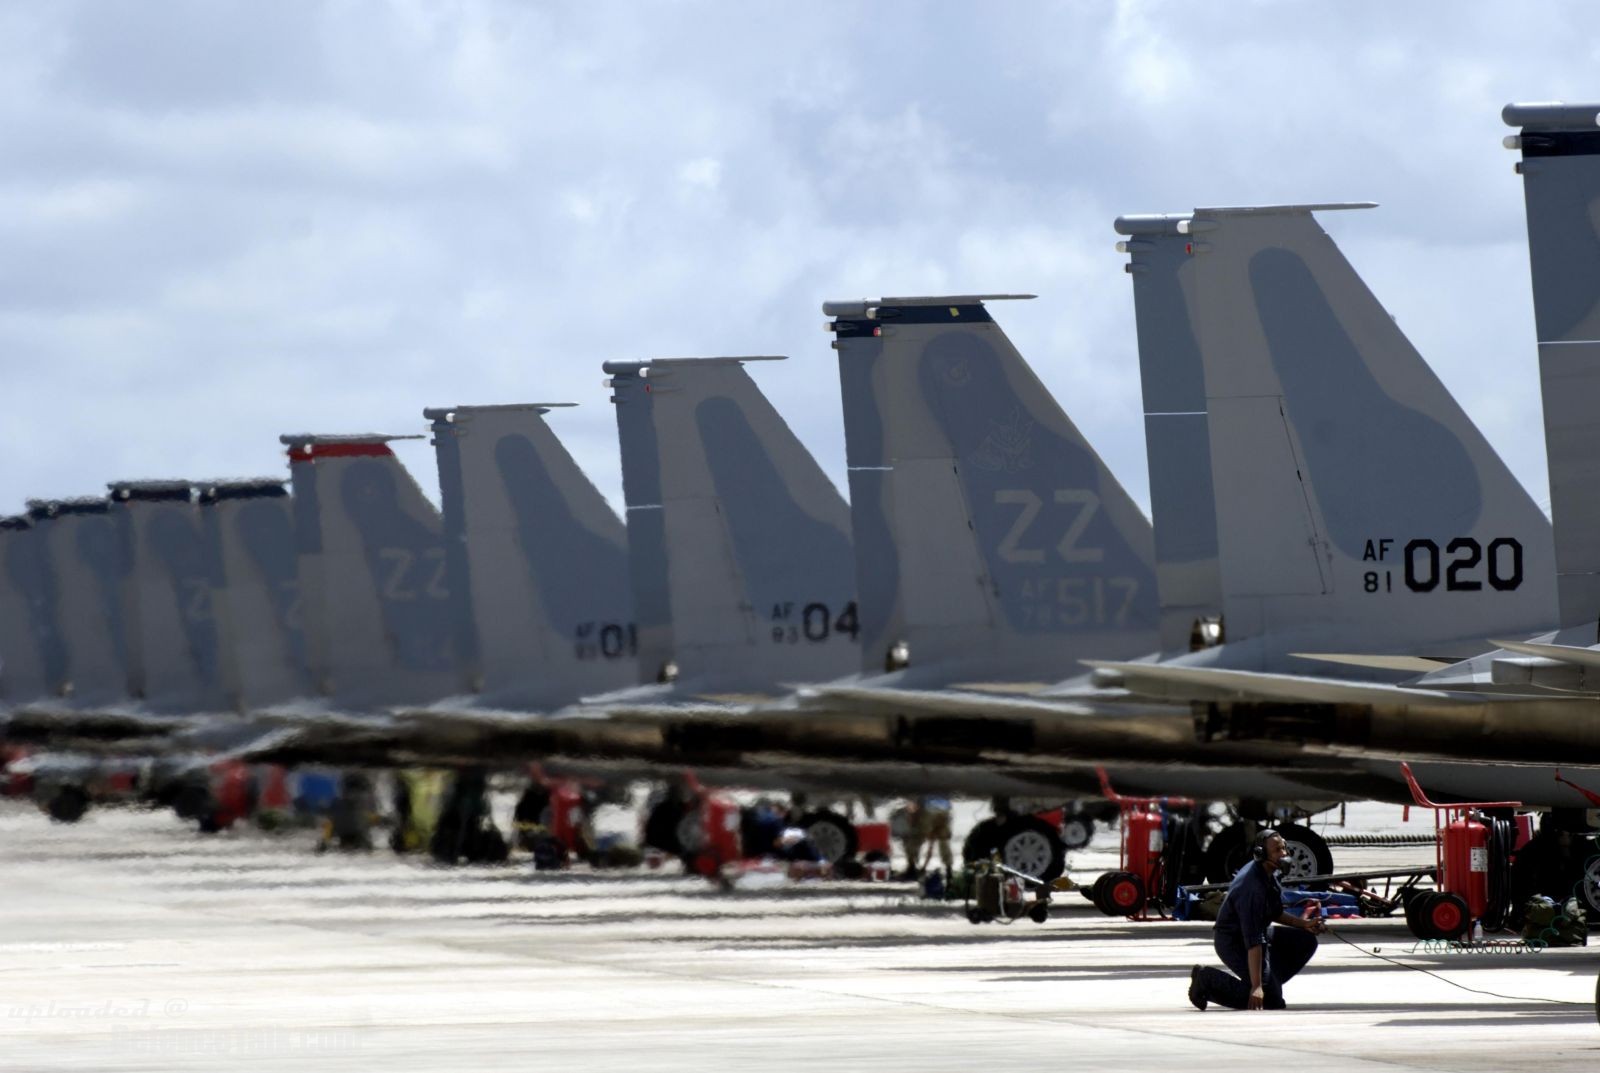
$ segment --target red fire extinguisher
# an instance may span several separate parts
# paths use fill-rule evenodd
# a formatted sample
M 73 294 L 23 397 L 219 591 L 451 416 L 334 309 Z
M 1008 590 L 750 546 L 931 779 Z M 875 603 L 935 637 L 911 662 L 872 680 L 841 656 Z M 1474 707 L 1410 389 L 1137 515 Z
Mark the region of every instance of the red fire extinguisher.
M 1470 919 L 1482 919 L 1488 905 L 1488 829 L 1469 815 L 1462 815 L 1448 823 L 1443 830 L 1443 873 L 1440 880 L 1440 888 L 1463 898 L 1467 903 Z

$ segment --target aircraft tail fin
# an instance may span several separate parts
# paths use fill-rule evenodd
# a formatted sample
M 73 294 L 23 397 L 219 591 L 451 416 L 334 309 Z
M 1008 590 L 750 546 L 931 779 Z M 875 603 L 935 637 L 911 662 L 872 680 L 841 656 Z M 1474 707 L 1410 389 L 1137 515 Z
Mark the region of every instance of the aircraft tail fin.
M 1223 609 L 1204 372 L 1183 271 L 1189 262 L 1190 239 L 1178 230 L 1183 216 L 1119 216 L 1116 231 L 1130 237 L 1118 247 L 1131 256 L 1126 268 L 1132 277 L 1161 617 L 1161 650 L 1165 653 L 1182 653 L 1222 638 L 1205 632 L 1211 623 L 1219 630 Z
M 131 617 L 137 695 L 158 712 L 218 711 L 227 706 L 220 673 L 218 635 L 211 594 L 222 583 L 201 528 L 190 481 L 131 481 L 112 483 L 110 497 L 131 567 L 124 599 Z
M 291 502 L 283 479 L 212 481 L 201 486 L 197 500 L 209 552 L 214 561 L 213 575 L 222 581 L 212 592 L 224 691 L 233 709 L 247 711 L 311 695 L 301 617 Z
M 26 516 L 0 517 L 0 699 L 14 704 L 50 696 L 67 674 L 57 615 L 58 596 L 54 575 L 47 560 L 42 536 Z
M 288 448 L 294 505 L 297 561 L 309 669 L 317 689 L 349 707 L 366 707 L 431 701 L 457 690 L 444 543 L 439 515 L 388 446 L 397 436 L 364 434 L 351 436 L 294 435 L 279 437 Z
M 560 403 L 427 409 L 438 463 L 456 646 L 466 689 L 483 694 L 485 704 L 544 711 L 633 681 L 632 619 L 623 524 L 551 430 L 545 416 Z
M 1521 130 L 1505 142 L 1522 153 L 1518 169 L 1523 178 L 1556 556 L 1561 626 L 1600 625 L 1600 425 L 1595 416 L 1600 410 L 1600 120 L 1600 105 L 1511 104 L 1502 111 L 1506 123 Z
M 1267 640 L 1319 647 L 1406 651 L 1437 642 L 1547 626 L 1554 609 L 1549 523 L 1313 217 L 1314 211 L 1356 206 L 1310 205 L 1196 210 L 1149 239 L 1184 261 L 1175 270 L 1204 370 L 1205 401 L 1227 637 L 1264 639 L 1254 650 L 1262 660 L 1281 655 Z M 1145 252 L 1132 247 L 1137 267 Z
M 863 668 L 878 671 L 909 665 L 906 684 L 934 684 L 936 679 L 1064 677 L 1079 658 L 1124 658 L 1147 654 L 1157 647 L 1158 610 L 1151 525 L 1022 358 L 983 303 L 988 295 L 826 302 L 841 377 L 860 603 Z
M 131 620 L 124 607 L 124 582 L 130 572 L 130 565 L 107 499 L 86 498 L 69 500 L 29 500 L 28 515 L 41 545 L 40 554 L 50 565 L 59 601 L 55 618 L 61 629 L 62 676 L 51 682 L 51 692 L 87 707 L 127 700 L 132 684 Z
M 679 676 L 687 688 L 752 689 L 838 677 L 856 669 L 857 614 L 848 509 L 836 489 L 745 369 L 749 357 L 665 359 L 606 363 L 617 411 L 636 605 L 640 610 L 641 679 L 651 681 Z

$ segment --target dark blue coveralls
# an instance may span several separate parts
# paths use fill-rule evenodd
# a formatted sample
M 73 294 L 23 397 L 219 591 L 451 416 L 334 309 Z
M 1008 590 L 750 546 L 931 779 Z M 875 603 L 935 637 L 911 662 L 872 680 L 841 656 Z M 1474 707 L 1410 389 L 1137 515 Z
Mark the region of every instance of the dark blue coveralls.
M 1281 986 L 1299 972 L 1315 953 L 1318 943 L 1315 934 L 1298 928 L 1273 925 L 1282 913 L 1281 885 L 1274 874 L 1254 859 L 1238 871 L 1229 888 L 1214 927 L 1214 945 L 1217 953 L 1233 974 L 1211 967 L 1202 967 L 1200 979 L 1207 999 L 1235 1009 L 1246 1009 L 1251 990 L 1248 951 L 1253 946 L 1264 945 L 1262 977 L 1265 1009 L 1285 1009 Z

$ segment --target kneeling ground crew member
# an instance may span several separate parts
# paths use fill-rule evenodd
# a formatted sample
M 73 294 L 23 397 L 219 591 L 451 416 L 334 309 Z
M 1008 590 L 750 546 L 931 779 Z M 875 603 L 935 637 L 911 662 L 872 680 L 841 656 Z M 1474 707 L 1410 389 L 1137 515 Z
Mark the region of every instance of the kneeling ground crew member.
M 1214 947 L 1232 973 L 1195 964 L 1192 969 L 1188 995 L 1193 1006 L 1204 1011 L 1209 1000 L 1234 1009 L 1284 1009 L 1282 986 L 1308 963 L 1318 946 L 1316 935 L 1326 929 L 1321 920 L 1307 920 L 1282 911 L 1282 890 L 1277 874 L 1287 853 L 1286 841 L 1275 831 L 1265 831 L 1254 841 L 1252 860 L 1239 870 L 1232 882 L 1214 925 Z

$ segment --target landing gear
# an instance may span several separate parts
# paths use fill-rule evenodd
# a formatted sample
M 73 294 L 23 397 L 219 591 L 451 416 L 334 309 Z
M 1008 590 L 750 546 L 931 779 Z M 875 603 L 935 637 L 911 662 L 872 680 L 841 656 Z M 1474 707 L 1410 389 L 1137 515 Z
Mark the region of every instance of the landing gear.
M 47 804 L 47 811 L 53 821 L 68 824 L 78 822 L 89 808 L 89 797 L 81 787 L 74 785 L 64 785 L 59 787 Z
M 963 844 L 962 853 L 962 860 L 966 863 L 988 860 L 998 850 L 1004 823 L 1003 819 L 995 817 L 981 821 L 972 828 Z
M 185 778 L 171 799 L 174 812 L 180 819 L 198 821 L 202 816 L 212 813 L 215 807 L 214 800 L 207 780 L 190 776 Z
M 1309 828 L 1295 823 L 1278 824 L 1276 829 L 1286 842 L 1288 853 L 1280 869 L 1279 875 L 1282 882 L 1291 883 L 1314 876 L 1331 874 L 1333 867 L 1333 855 L 1324 838 Z
M 1588 920 L 1600 923 L 1600 851 L 1589 857 L 1585 864 L 1581 881 L 1577 884 L 1576 889 L 1581 901 L 1586 904 Z
M 1077 850 L 1086 847 L 1093 838 L 1095 827 L 1093 818 L 1086 813 L 1068 813 L 1062 820 L 1060 831 L 1060 841 L 1066 850 Z
M 469 863 L 503 863 L 509 857 L 509 846 L 490 815 L 486 794 L 486 775 L 482 770 L 468 769 L 455 776 L 429 842 L 430 855 L 438 862 L 453 865 L 462 861 Z
M 1041 880 L 1049 881 L 1059 877 L 1065 868 L 1065 850 L 1053 826 L 1033 816 L 1013 816 L 1002 825 L 999 831 L 998 850 L 1002 863 L 1008 867 Z
M 1066 850 L 1056 825 L 1032 814 L 1013 812 L 1004 798 L 995 800 L 996 815 L 975 825 L 963 843 L 962 858 L 965 863 L 990 860 L 997 853 L 1006 867 L 1044 881 L 1054 880 L 1064 872 Z
M 685 844 L 685 836 L 697 841 L 698 823 L 697 816 L 675 795 L 669 795 L 650 807 L 645 820 L 643 833 L 645 845 L 674 856 L 682 857 L 692 852 L 694 847 Z
M 1279 873 L 1280 880 L 1288 885 L 1315 875 L 1327 875 L 1333 871 L 1333 856 L 1325 840 L 1312 829 L 1296 823 L 1282 823 L 1273 827 L 1286 841 L 1288 854 Z M 1228 884 L 1239 869 L 1250 860 L 1252 843 L 1259 829 L 1243 820 L 1230 825 L 1214 835 L 1205 851 L 1204 869 L 1207 882 Z
M 1517 851 L 1510 869 L 1510 918 L 1513 923 L 1520 921 L 1523 908 L 1533 895 L 1544 895 L 1563 903 L 1574 896 L 1584 908 L 1591 925 L 1600 923 L 1600 845 L 1588 830 L 1585 819 L 1557 811 L 1543 817 L 1536 835 Z
M 806 831 L 808 840 L 816 850 L 822 861 L 830 865 L 836 865 L 855 856 L 858 848 L 858 837 L 854 826 L 848 819 L 836 812 L 824 809 L 811 812 L 802 818 L 801 825 Z

